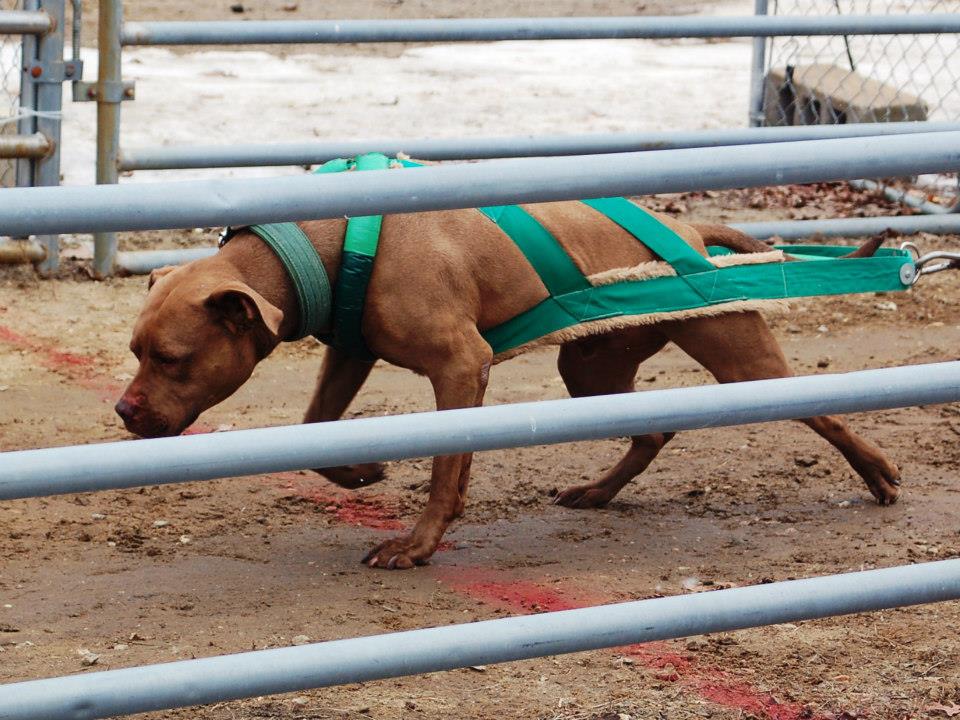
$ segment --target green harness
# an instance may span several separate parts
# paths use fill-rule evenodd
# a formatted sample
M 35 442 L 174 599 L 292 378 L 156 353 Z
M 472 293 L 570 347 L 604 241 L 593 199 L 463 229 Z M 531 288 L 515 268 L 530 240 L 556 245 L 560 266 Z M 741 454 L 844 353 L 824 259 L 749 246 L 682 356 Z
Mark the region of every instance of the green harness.
M 904 290 L 910 286 L 916 271 L 908 251 L 882 248 L 869 258 L 840 258 L 854 248 L 834 246 L 778 246 L 803 262 L 777 262 L 717 267 L 693 249 L 675 232 L 626 198 L 607 198 L 582 201 L 620 226 L 672 267 L 676 275 L 642 279 L 631 279 L 595 286 L 584 276 L 559 242 L 532 216 L 519 206 L 497 206 L 478 209 L 514 241 L 544 283 L 550 295 L 535 307 L 481 334 L 498 355 L 560 330 L 588 322 L 620 317 L 665 314 L 748 300 L 770 300 L 796 297 Z M 292 279 L 302 314 L 297 339 L 310 334 L 346 353 L 368 360 L 376 359 L 364 341 L 361 328 L 364 303 L 378 245 L 382 216 L 349 218 L 336 286 L 332 291 L 317 251 L 295 223 L 250 226 L 277 254 Z M 348 160 L 334 160 L 317 169 L 317 173 L 387 169 L 392 166 L 420 167 L 411 161 L 392 161 L 382 154 L 371 154 Z M 710 247 L 710 255 L 731 254 L 724 248 Z M 221 244 L 237 231 L 229 228 Z

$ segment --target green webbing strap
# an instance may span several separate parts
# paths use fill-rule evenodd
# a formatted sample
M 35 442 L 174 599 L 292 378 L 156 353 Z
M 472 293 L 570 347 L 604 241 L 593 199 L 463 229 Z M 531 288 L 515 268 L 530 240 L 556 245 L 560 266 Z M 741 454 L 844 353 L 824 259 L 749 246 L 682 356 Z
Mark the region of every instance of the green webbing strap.
M 591 285 L 562 246 L 542 224 L 519 206 L 492 206 L 480 208 L 481 212 L 499 226 L 501 230 L 511 238 L 537 273 L 552 297 L 587 288 Z
M 685 275 L 702 272 L 711 272 L 716 269 L 710 262 L 696 251 L 671 229 L 638 206 L 623 197 L 607 198 L 581 201 L 601 213 L 620 226 L 653 252 L 673 267 L 679 275 Z
M 249 229 L 263 240 L 275 253 L 285 268 L 296 292 L 300 313 L 299 325 L 294 340 L 319 333 L 329 325 L 331 311 L 331 288 L 325 268 L 314 246 L 299 227 L 293 223 L 251 225 Z
M 376 356 L 370 351 L 362 336 L 362 321 L 368 287 L 377 250 L 382 222 L 381 215 L 348 218 L 342 256 L 335 289 L 332 333 L 327 336 L 318 336 L 322 341 L 331 343 L 344 352 L 358 358 L 375 361 Z M 316 171 L 324 173 L 354 169 L 358 171 L 387 169 L 391 162 L 385 155 L 373 153 L 360 156 L 353 161 L 339 159 L 326 164 Z

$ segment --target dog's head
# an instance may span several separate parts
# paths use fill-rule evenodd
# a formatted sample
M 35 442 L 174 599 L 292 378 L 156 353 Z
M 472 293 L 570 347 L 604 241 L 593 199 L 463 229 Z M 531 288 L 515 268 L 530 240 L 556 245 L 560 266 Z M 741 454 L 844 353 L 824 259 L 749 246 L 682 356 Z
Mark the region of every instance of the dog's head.
M 249 378 L 256 364 L 280 342 L 279 332 L 283 313 L 250 287 L 225 273 L 191 263 L 187 266 L 162 268 L 151 273 L 146 302 L 136 322 L 130 346 L 139 361 L 139 369 L 115 408 L 129 431 L 144 437 L 160 437 L 180 434 L 205 410 L 227 398 Z

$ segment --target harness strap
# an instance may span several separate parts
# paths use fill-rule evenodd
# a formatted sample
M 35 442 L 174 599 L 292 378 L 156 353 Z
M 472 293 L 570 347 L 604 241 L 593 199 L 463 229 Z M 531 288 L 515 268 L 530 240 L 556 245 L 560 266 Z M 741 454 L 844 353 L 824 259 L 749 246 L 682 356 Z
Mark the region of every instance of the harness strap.
M 334 296 L 335 309 L 331 337 L 319 337 L 321 341 L 333 343 L 339 350 L 358 358 L 372 361 L 377 358 L 370 350 L 362 336 L 362 321 L 368 287 L 377 251 L 382 223 L 381 215 L 348 218 L 347 226 Z M 359 171 L 388 169 L 391 163 L 385 155 L 374 153 L 357 157 L 354 163 L 338 160 L 323 166 L 321 172 L 338 172 L 352 167 Z M 332 163 L 334 168 L 327 169 Z
M 566 251 L 546 228 L 530 214 L 518 206 L 494 206 L 481 208 L 481 212 L 499 226 L 501 230 L 511 238 L 537 273 L 552 297 L 588 288 L 590 284 Z
M 702 272 L 712 272 L 716 268 L 688 244 L 675 232 L 643 209 L 623 197 L 601 198 L 581 201 L 605 216 L 624 229 L 640 242 L 673 267 L 680 276 Z

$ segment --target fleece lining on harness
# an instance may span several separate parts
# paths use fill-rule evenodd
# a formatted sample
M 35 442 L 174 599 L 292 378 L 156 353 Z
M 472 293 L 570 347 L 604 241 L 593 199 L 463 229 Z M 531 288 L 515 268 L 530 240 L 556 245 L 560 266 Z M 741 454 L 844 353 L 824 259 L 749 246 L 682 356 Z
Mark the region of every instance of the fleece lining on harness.
M 627 231 L 662 260 L 633 268 L 613 269 L 587 279 L 554 236 L 534 217 L 518 206 L 487 207 L 478 209 L 512 239 L 543 282 L 550 296 L 532 308 L 482 334 L 498 357 L 549 339 L 560 341 L 630 325 L 753 309 L 795 297 L 904 290 L 910 286 L 902 280 L 911 276 L 912 257 L 905 250 L 881 249 L 868 258 L 842 258 L 854 248 L 833 246 L 790 246 L 755 255 L 734 255 L 724 248 L 708 248 L 711 258 L 700 255 L 674 231 L 626 198 L 602 198 L 582 201 Z M 313 262 L 309 252 L 296 253 L 275 247 L 276 226 L 251 226 L 276 252 L 293 280 L 301 306 L 301 329 L 308 328 L 318 339 L 356 357 L 375 360 L 362 335 L 363 308 L 378 246 L 382 216 L 349 218 L 329 325 L 312 324 L 323 313 L 310 305 L 324 306 L 324 300 L 305 296 L 301 288 L 324 286 L 321 280 L 304 280 L 299 276 L 325 272 Z M 347 160 L 334 160 L 317 169 L 319 173 L 421 166 L 406 159 L 397 163 L 378 153 Z M 298 227 L 296 232 L 278 234 L 314 248 Z M 784 262 L 783 249 L 799 261 Z M 330 326 L 329 333 L 320 333 L 317 328 Z

